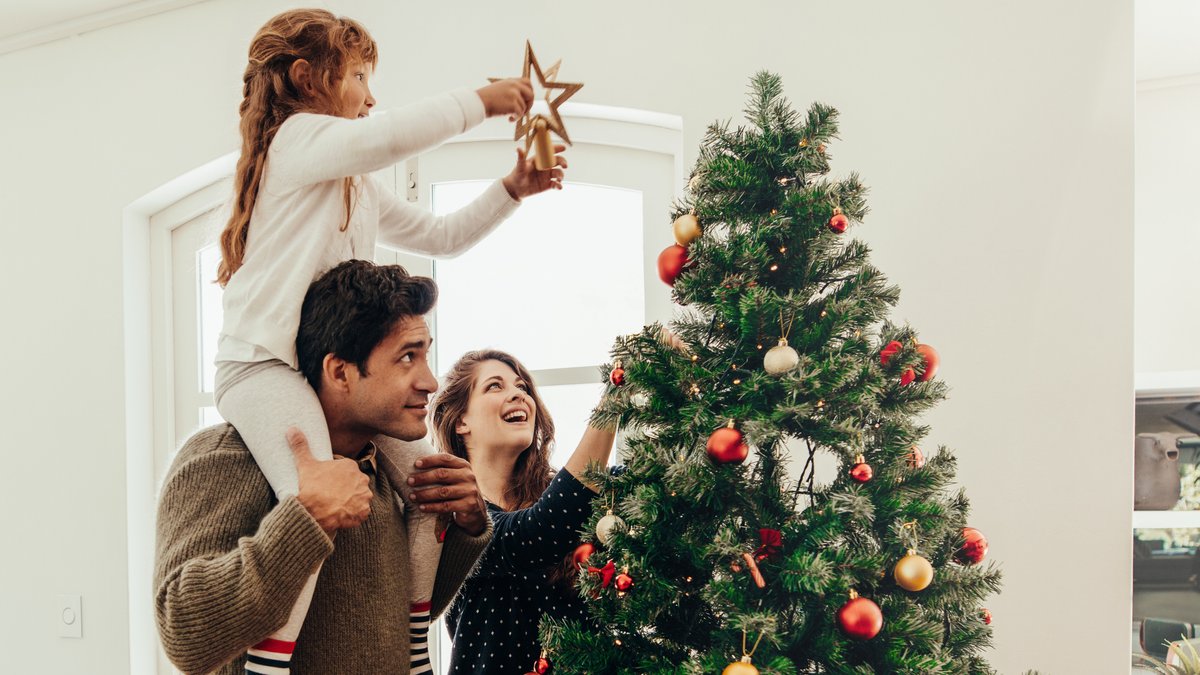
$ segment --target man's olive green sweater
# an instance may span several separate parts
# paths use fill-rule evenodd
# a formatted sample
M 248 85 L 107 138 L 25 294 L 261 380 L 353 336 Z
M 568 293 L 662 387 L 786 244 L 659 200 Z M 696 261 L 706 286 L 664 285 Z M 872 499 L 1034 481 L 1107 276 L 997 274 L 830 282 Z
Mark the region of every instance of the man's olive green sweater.
M 174 664 L 185 673 L 244 673 L 244 651 L 282 626 L 307 577 L 323 561 L 314 597 L 291 662 L 293 674 L 407 673 L 409 668 L 409 556 L 404 515 L 384 474 L 371 475 L 374 498 L 369 519 L 356 528 L 339 531 L 333 542 L 294 496 L 278 502 L 237 432 L 228 424 L 199 431 L 180 449 L 164 482 L 158 509 L 155 578 L 157 624 L 164 649 Z M 447 607 L 491 538 L 490 520 L 487 531 L 474 538 L 454 525 L 447 532 L 432 599 L 435 617 Z

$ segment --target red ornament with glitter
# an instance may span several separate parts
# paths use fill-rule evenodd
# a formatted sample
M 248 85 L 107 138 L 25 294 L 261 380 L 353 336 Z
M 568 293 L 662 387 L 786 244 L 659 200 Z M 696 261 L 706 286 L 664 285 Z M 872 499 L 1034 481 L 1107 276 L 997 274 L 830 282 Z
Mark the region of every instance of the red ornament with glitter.
M 849 474 L 854 480 L 860 483 L 865 483 L 869 481 L 873 478 L 873 468 L 867 463 L 862 455 L 856 456 L 856 464 L 850 469 Z
M 659 254 L 657 262 L 658 272 L 661 280 L 665 283 L 673 286 L 674 282 L 688 261 L 688 253 L 685 247 L 677 245 L 670 245 Z
M 909 453 L 907 454 L 906 461 L 908 467 L 914 469 L 921 469 L 925 464 L 925 457 L 919 447 L 914 445 L 910 449 Z
M 848 219 L 843 213 L 841 208 L 835 208 L 834 213 L 828 224 L 829 229 L 837 234 L 841 234 L 846 230 L 849 223 Z
M 610 382 L 615 386 L 619 387 L 624 383 L 625 377 L 625 372 L 619 361 L 614 364 L 613 368 L 610 372 Z
M 875 637 L 881 631 L 883 624 L 882 612 L 876 603 L 866 598 L 858 597 L 856 593 L 851 590 L 851 599 L 838 611 L 837 620 L 840 628 L 849 637 L 861 640 L 868 640 Z
M 733 420 L 730 420 L 726 426 L 716 430 L 710 436 L 706 445 L 706 450 L 709 457 L 718 464 L 741 463 L 748 457 L 748 447 L 741 432 L 735 428 Z
M 615 583 L 617 591 L 621 594 L 628 592 L 634 584 L 633 579 L 626 570 L 616 576 Z
M 589 542 L 584 542 L 576 548 L 572 556 L 573 564 L 577 567 L 581 565 L 585 565 L 588 559 L 594 552 L 596 550 L 595 545 Z
M 940 362 L 940 357 L 937 351 L 931 346 L 924 344 L 918 344 L 916 350 L 922 357 L 924 361 L 924 369 L 919 379 L 923 382 L 931 380 L 935 375 L 938 369 Z
M 963 544 L 954 555 L 954 559 L 961 564 L 966 565 L 977 564 L 983 561 L 988 551 L 988 543 L 986 538 L 979 530 L 966 526 L 962 531 Z

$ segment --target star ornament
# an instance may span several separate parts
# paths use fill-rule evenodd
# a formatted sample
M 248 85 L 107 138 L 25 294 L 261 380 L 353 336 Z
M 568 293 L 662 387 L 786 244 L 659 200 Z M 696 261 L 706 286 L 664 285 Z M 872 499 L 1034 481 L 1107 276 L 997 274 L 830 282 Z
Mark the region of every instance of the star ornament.
M 572 145 L 558 109 L 558 107 L 583 87 L 582 83 L 560 82 L 556 80 L 561 63 L 561 59 L 545 70 L 542 69 L 529 41 L 526 41 L 522 78 L 536 78 L 537 83 L 545 92 L 545 99 L 550 111 L 549 117 L 527 111 L 517 123 L 514 135 L 514 140 L 525 138 L 527 151 L 533 141 L 533 137 L 541 121 L 545 128 L 559 136 L 566 144 Z M 492 82 L 498 78 L 490 78 Z

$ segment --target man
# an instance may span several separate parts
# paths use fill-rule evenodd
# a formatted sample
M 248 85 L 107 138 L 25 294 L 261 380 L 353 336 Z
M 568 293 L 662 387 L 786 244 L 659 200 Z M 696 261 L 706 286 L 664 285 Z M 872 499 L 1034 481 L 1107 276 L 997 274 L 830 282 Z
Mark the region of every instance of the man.
M 299 495 L 278 501 L 235 429 L 226 423 L 200 431 L 181 448 L 165 480 L 158 512 L 155 582 L 157 623 L 166 654 L 184 673 L 243 673 L 245 651 L 282 625 L 312 570 L 324 563 L 291 666 L 291 673 L 406 673 L 409 669 L 409 557 L 404 514 L 385 472 L 374 470 L 375 437 L 382 434 L 408 441 L 425 436 L 426 402 L 438 385 L 427 361 L 431 340 L 424 317 L 437 299 L 433 280 L 409 276 L 402 268 L 349 260 L 328 272 L 309 287 L 296 343 L 300 367 L 316 390 L 326 417 L 335 458 L 331 461 L 315 461 L 299 431 L 289 436 L 299 475 Z M 451 514 L 432 597 L 434 616 L 446 608 L 491 538 L 491 524 L 469 463 L 449 454 L 438 454 L 419 459 L 415 484 L 440 484 L 417 494 L 426 512 Z

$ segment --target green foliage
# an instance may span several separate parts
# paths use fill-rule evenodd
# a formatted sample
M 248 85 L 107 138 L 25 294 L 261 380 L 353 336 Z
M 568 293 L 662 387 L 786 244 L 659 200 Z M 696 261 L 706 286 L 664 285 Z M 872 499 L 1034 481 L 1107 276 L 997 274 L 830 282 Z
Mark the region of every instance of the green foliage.
M 684 308 L 668 327 L 689 349 L 674 348 L 656 324 L 617 340 L 611 355 L 626 371 L 625 385 L 613 387 L 594 413 L 594 423 L 622 425 L 621 474 L 593 471 L 589 477 L 603 488 L 583 533 L 587 540 L 610 504 L 625 524 L 589 562 L 597 568 L 610 559 L 636 581 L 628 594 L 601 585 L 598 575 L 580 574 L 578 590 L 590 602 L 591 624 L 543 622 L 542 637 L 559 673 L 715 673 L 750 650 L 761 673 L 991 673 L 982 653 L 990 646 L 991 630 L 980 618 L 981 602 L 999 589 L 1000 574 L 992 564 L 965 567 L 954 561 L 968 513 L 968 500 L 953 486 L 956 464 L 950 449 L 940 447 L 921 468 L 911 465 L 909 450 L 929 432 L 916 418 L 944 398 L 948 388 L 936 379 L 900 385 L 904 371 L 925 372 L 914 329 L 888 322 L 899 292 L 871 262 L 867 245 L 827 226 L 837 207 L 856 225 L 867 216 L 866 188 L 856 175 L 830 179 L 827 143 L 837 138 L 837 111 L 819 102 L 800 115 L 783 96 L 781 79 L 765 72 L 754 76 L 745 113 L 749 126 L 712 125 L 706 133 L 686 199 L 674 205 L 671 216 L 694 212 L 704 231 L 689 247 L 690 262 L 673 285 L 673 300 Z M 852 640 L 839 629 L 835 616 L 852 591 L 877 603 L 884 617 L 883 632 L 869 641 Z M 755 452 L 747 464 L 716 465 L 704 451 L 709 435 L 732 419 Z M 914 546 L 936 568 L 932 586 L 916 594 L 898 587 L 891 569 Z M 763 370 L 763 355 L 783 338 L 799 355 L 798 367 L 778 376 Z M 819 453 L 832 453 L 842 467 L 832 484 L 816 485 L 812 469 Z M 873 467 L 874 477 L 862 485 L 847 475 L 859 454 Z M 779 530 L 783 544 L 777 552 L 761 549 L 761 529 Z M 756 553 L 765 585 L 759 589 L 747 571 L 746 553 Z M 879 350 L 893 340 L 903 345 L 884 366 Z M 793 453 L 806 460 L 799 477 L 785 472 Z

